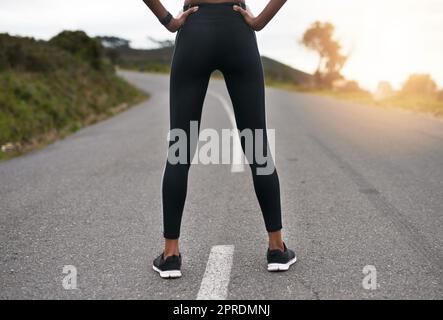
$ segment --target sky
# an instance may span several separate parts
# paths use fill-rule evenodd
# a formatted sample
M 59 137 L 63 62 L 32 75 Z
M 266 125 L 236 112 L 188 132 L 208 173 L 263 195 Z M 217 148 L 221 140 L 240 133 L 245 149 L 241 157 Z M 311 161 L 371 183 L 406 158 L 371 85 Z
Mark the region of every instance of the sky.
M 301 45 L 300 41 L 304 32 L 313 21 L 332 22 L 336 27 L 336 38 L 343 44 L 343 52 L 350 55 L 348 62 L 343 70 L 343 74 L 349 79 L 357 80 L 365 89 L 374 90 L 380 81 L 389 81 L 397 89 L 411 73 L 430 73 L 439 86 L 443 87 L 443 0 L 288 0 L 284 7 L 265 29 L 257 33 L 261 53 L 299 69 L 310 73 L 314 72 L 318 63 L 318 56 Z M 129 39 L 134 48 L 150 48 L 155 45 L 147 39 L 151 37 L 161 40 L 174 38 L 173 34 L 167 31 L 148 10 L 142 0 L 119 1 L 115 0 L 0 0 L 0 33 L 6 32 L 12 35 L 31 36 L 40 39 L 49 39 L 62 30 L 85 30 L 90 36 L 105 35 L 112 35 Z M 162 3 L 174 14 L 179 13 L 183 0 L 163 0 Z M 270 0 L 249 0 L 248 4 L 253 12 L 257 15 Z

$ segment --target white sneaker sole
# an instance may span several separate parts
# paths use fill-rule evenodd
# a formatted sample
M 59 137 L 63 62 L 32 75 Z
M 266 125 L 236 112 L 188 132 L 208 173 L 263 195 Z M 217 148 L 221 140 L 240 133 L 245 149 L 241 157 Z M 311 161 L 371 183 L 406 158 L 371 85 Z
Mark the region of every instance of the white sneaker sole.
M 180 270 L 174 270 L 162 271 L 156 267 L 154 265 L 152 269 L 159 273 L 160 277 L 163 278 L 180 278 L 182 275 Z
M 268 264 L 268 271 L 272 272 L 285 271 L 289 270 L 290 266 L 294 264 L 297 260 L 297 258 L 295 257 L 287 263 L 286 264 L 272 263 Z

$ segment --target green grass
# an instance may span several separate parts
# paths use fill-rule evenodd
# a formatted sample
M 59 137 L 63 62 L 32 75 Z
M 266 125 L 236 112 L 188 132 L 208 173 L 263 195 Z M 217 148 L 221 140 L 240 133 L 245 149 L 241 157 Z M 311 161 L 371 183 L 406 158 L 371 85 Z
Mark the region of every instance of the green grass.
M 389 98 L 379 101 L 375 100 L 372 94 L 363 91 L 361 92 L 343 92 L 332 90 L 310 88 L 286 83 L 268 81 L 267 85 L 277 88 L 293 91 L 328 97 L 336 99 L 384 108 L 399 108 L 411 111 L 431 114 L 438 117 L 443 117 L 443 100 L 435 96 L 424 97 L 422 96 L 406 95 L 399 93 Z
M 169 64 L 155 63 L 138 63 L 134 64 L 130 63 L 121 63 L 123 64 L 119 64 L 119 68 L 126 70 L 136 71 L 141 72 L 158 73 L 162 74 L 166 74 L 170 73 L 171 69 Z
M 375 104 L 384 107 L 400 107 L 409 110 L 413 111 L 429 113 L 439 117 L 443 117 L 443 100 L 439 99 L 436 97 L 404 96 L 398 95 L 380 102 L 375 102 Z
M 85 126 L 107 118 L 115 114 L 116 110 L 122 111 L 131 105 L 143 99 L 147 96 L 114 75 L 105 77 L 98 73 L 92 73 L 85 75 L 83 69 L 73 73 L 60 70 L 49 75 L 45 75 L 22 72 L 1 72 L 0 77 L 0 86 L 3 90 L 0 94 L 0 146 L 10 142 L 22 146 L 9 156 L 14 156 L 42 146 L 76 131 Z M 3 159 L 8 158 L 4 153 L 0 152 Z
M 116 76 L 112 68 L 98 69 L 91 67 L 89 63 L 69 53 L 46 42 L 25 38 L 12 37 L 0 34 L 0 146 L 11 144 L 15 146 L 14 150 L 7 153 L 0 151 L 0 161 L 41 147 L 76 131 L 84 126 L 97 122 L 113 115 L 146 98 L 148 96 L 130 85 L 120 78 Z

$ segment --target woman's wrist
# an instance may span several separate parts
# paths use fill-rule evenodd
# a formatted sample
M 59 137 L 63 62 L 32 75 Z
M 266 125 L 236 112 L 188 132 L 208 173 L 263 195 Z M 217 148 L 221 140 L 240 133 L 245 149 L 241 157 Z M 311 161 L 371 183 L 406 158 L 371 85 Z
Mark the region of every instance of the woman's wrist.
M 160 23 L 164 25 L 165 26 L 166 26 L 170 23 L 173 18 L 172 14 L 168 11 L 166 15 L 162 18 L 159 19 Z
M 177 31 L 179 27 L 179 23 L 178 19 L 174 18 L 172 18 L 168 24 L 164 26 L 171 32 L 175 32 Z
M 252 24 L 253 22 L 253 29 L 257 31 L 259 31 L 263 29 L 266 25 L 268 23 L 265 23 L 260 15 L 254 18 Z

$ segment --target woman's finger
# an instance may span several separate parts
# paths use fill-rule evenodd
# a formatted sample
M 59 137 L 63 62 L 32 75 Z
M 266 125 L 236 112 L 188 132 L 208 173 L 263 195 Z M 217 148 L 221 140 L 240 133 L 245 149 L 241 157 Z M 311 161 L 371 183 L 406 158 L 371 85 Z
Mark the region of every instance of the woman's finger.
M 239 6 L 238 5 L 234 5 L 233 8 L 236 11 L 240 13 L 245 17 L 248 16 L 248 12 L 246 10 Z
M 192 7 L 183 12 L 183 17 L 187 18 L 189 15 L 197 11 L 198 10 L 198 6 L 193 6 L 195 7 Z

